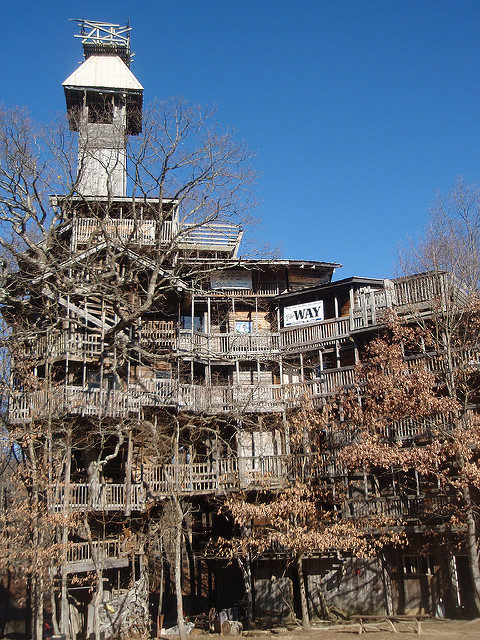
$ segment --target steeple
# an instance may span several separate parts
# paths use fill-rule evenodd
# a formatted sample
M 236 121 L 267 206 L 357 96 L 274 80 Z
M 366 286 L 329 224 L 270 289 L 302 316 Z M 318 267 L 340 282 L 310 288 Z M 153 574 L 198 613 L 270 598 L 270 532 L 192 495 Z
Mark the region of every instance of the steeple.
M 131 58 L 130 43 L 130 26 L 82 20 L 80 24 L 80 34 L 75 34 L 82 39 L 85 61 L 63 83 L 70 129 L 79 132 L 78 174 L 77 191 L 83 196 L 126 196 L 126 136 L 139 134 L 142 126 L 142 110 L 143 88 L 129 68 Z

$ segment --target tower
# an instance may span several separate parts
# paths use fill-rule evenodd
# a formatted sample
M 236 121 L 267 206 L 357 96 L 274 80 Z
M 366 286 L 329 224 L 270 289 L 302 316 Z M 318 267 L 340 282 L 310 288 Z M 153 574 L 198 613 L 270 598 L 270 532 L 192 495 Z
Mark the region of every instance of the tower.
M 141 130 L 143 88 L 129 68 L 131 56 L 130 47 L 130 28 L 114 24 L 82 20 L 80 37 L 82 41 L 85 61 L 63 82 L 70 129 L 79 133 L 78 167 L 77 190 L 80 196 L 114 197 L 126 195 L 127 170 L 126 161 L 126 147 L 127 135 L 138 135 Z

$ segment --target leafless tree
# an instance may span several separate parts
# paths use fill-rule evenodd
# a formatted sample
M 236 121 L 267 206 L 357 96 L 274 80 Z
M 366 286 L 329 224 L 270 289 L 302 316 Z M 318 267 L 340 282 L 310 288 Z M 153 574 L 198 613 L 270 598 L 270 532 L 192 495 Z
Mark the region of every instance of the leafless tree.
M 69 535 L 75 525 L 67 516 L 75 498 L 71 486 L 71 459 L 74 451 L 83 459 L 90 496 L 103 481 L 109 463 L 125 456 L 125 518 L 129 518 L 132 489 L 132 440 L 154 424 L 155 391 L 143 383 L 163 371 L 171 349 L 171 336 L 160 335 L 161 318 L 178 314 L 178 294 L 192 295 L 206 282 L 213 271 L 222 267 L 237 253 L 243 227 L 251 222 L 251 186 L 255 177 L 247 147 L 217 125 L 215 110 L 188 105 L 184 100 L 155 103 L 143 114 L 142 133 L 127 140 L 126 167 L 128 197 L 115 195 L 114 167 L 108 158 L 105 164 L 107 190 L 103 196 L 86 195 L 84 177 L 91 151 L 79 122 L 80 152 L 74 135 L 61 119 L 49 127 L 35 124 L 25 110 L 0 108 L 0 218 L 2 254 L 1 293 L 5 335 L 0 345 L 3 356 L 2 394 L 5 424 L 30 471 L 23 479 L 33 504 L 44 510 L 58 498 L 57 512 L 66 517 L 54 527 L 60 555 L 64 564 Z M 43 572 L 32 568 L 38 604 L 33 612 L 34 640 L 42 638 Z M 66 574 L 62 574 L 51 601 L 61 592 L 60 631 L 67 630 Z M 176 568 L 185 513 L 176 493 L 171 494 L 176 511 Z M 170 385 L 158 404 L 178 405 L 178 386 Z M 144 339 L 152 317 L 157 324 L 156 340 Z M 84 362 L 69 369 L 68 363 L 76 347 Z M 39 544 L 40 526 L 30 534 L 31 549 Z M 99 562 L 97 597 L 101 598 L 101 568 Z M 80 395 L 71 392 L 75 383 L 83 388 Z M 89 379 L 88 367 L 96 371 L 96 380 Z M 80 427 L 71 415 L 83 415 Z M 173 437 L 173 452 L 178 451 L 179 441 Z M 177 599 L 182 600 L 176 572 Z M 204 253 L 199 255 L 197 246 L 204 244 Z M 179 607 L 179 626 L 184 621 Z

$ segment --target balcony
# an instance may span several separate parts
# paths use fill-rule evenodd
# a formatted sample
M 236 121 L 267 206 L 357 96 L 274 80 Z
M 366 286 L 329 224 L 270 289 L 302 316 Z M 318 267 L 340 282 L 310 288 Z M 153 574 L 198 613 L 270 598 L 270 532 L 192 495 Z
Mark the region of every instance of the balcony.
M 331 344 L 348 338 L 352 332 L 376 325 L 384 321 L 386 310 L 391 309 L 400 314 L 407 314 L 416 311 L 427 311 L 433 309 L 435 304 L 445 304 L 445 296 L 452 286 L 447 274 L 422 274 L 393 280 L 383 289 L 360 290 L 355 294 L 353 306 L 348 316 L 324 320 L 315 324 L 283 329 L 280 334 L 280 349 L 286 353 L 319 348 L 326 344 Z
M 128 495 L 126 484 L 108 483 L 91 484 L 87 483 L 71 483 L 67 492 L 65 485 L 55 485 L 50 488 L 48 499 L 49 509 L 58 513 L 64 509 L 86 511 L 118 511 L 129 507 L 133 510 L 143 510 L 145 506 L 145 492 L 142 484 L 131 484 L 130 489 L 130 495 Z
M 155 220 L 145 219 L 126 219 L 74 218 L 72 233 L 72 250 L 107 240 L 123 245 L 127 244 L 131 245 L 152 246 L 158 242 L 165 245 L 171 241 L 173 236 L 172 221 L 162 221 L 161 228 L 157 241 L 157 232 L 158 224 Z
M 177 346 L 177 324 L 173 321 L 143 321 L 138 330 L 138 340 L 143 348 L 155 350 L 159 349 L 165 349 L 176 350 Z
M 350 321 L 349 317 L 343 317 L 339 318 L 325 320 L 320 323 L 293 328 L 283 329 L 280 335 L 280 342 L 281 350 L 285 352 L 295 352 L 304 349 L 320 348 L 321 346 L 329 343 L 333 343 L 337 340 L 344 338 L 348 338 L 350 331 Z
M 445 509 L 451 501 L 451 497 L 444 494 L 436 493 L 432 494 L 428 494 L 409 496 L 390 496 L 386 497 L 358 498 L 346 501 L 343 506 L 343 516 L 347 518 L 359 518 L 373 516 L 383 516 L 411 520 L 413 519 L 424 518 L 429 515 L 433 517 L 440 517 L 445 516 Z
M 236 333 L 214 333 L 210 334 L 182 329 L 178 330 L 175 321 L 148 321 L 141 324 L 137 331 L 137 342 L 145 350 L 154 353 L 162 351 L 174 352 L 178 351 L 180 355 L 188 355 L 206 358 L 227 359 L 236 358 L 253 359 L 259 357 L 268 357 L 280 354 L 280 338 L 278 333 L 264 332 L 246 334 Z M 24 359 L 37 360 L 66 358 L 94 360 L 99 358 L 106 347 L 111 350 L 113 346 L 104 344 L 101 333 L 72 333 L 65 331 L 42 336 L 23 342 L 15 355 Z
M 237 254 L 243 232 L 239 226 L 228 223 L 215 222 L 187 223 L 179 224 L 171 220 L 158 221 L 150 219 L 108 218 L 75 218 L 72 223 L 72 233 L 71 248 L 74 253 L 80 248 L 85 248 L 106 241 L 116 243 L 122 246 L 165 247 L 175 248 L 180 250 L 217 252 L 226 253 L 233 257 Z
M 286 287 L 285 283 L 280 283 L 277 281 L 267 282 L 261 282 L 255 285 L 254 285 L 252 289 L 212 289 L 207 285 L 203 285 L 203 287 L 200 291 L 200 294 L 211 297 L 232 297 L 236 298 L 243 297 L 250 297 L 254 296 L 259 297 L 273 297 L 279 295 Z
M 91 333 L 85 334 L 77 334 L 64 331 L 66 332 L 57 332 L 39 336 L 34 339 L 23 342 L 15 355 L 22 358 L 39 360 L 63 358 L 67 356 L 76 359 L 95 359 L 99 357 L 104 347 L 102 339 L 100 334 Z
M 267 332 L 242 334 L 243 333 L 215 333 L 207 334 L 195 331 L 181 329 L 179 332 L 178 347 L 179 352 L 204 357 L 225 359 L 234 358 L 242 358 L 247 359 L 259 357 L 268 357 L 279 354 L 280 350 L 279 339 L 279 334 Z
M 449 297 L 454 294 L 463 300 L 464 294 L 460 286 L 453 282 L 451 276 L 445 273 L 425 273 L 395 279 L 387 282 L 387 286 L 383 289 L 357 292 L 350 315 L 352 331 L 378 324 L 383 322 L 387 310 L 392 309 L 400 315 L 444 309 Z
M 97 568 L 110 569 L 128 566 L 130 559 L 128 555 L 122 551 L 121 545 L 119 539 L 109 539 L 100 541 L 70 543 L 67 550 L 66 565 L 66 569 L 67 573 L 93 571 Z
M 257 384 L 222 386 L 194 385 L 179 382 L 173 379 L 143 379 L 132 382 L 127 390 L 67 385 L 27 392 L 13 392 L 10 397 L 9 410 L 9 419 L 12 424 L 23 423 L 33 420 L 61 416 L 65 414 L 114 418 L 138 415 L 142 408 L 152 407 L 173 407 L 180 410 L 211 414 L 233 412 L 255 412 L 264 413 L 281 411 L 287 407 L 296 407 L 304 396 L 322 397 L 334 394 L 339 388 L 352 386 L 354 382 L 354 366 L 323 371 L 317 379 L 291 384 Z
M 208 462 L 202 462 L 146 466 L 143 470 L 143 478 L 148 492 L 155 496 L 166 496 L 174 494 L 189 495 L 215 494 L 240 489 L 279 489 L 285 487 L 290 479 L 310 477 L 319 473 L 318 456 L 294 455 L 275 455 L 225 458 Z

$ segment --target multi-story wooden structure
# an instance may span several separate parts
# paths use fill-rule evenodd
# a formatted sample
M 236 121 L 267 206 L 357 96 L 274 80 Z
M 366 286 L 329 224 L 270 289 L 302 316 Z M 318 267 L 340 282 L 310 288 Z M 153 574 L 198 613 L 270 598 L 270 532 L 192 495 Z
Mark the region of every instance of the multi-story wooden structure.
M 79 133 L 78 179 L 73 195 L 57 195 L 50 200 L 61 220 L 53 248 L 54 263 L 68 269 L 68 283 L 59 283 L 49 269 L 29 279 L 30 306 L 23 318 L 9 313 L 17 340 L 14 356 L 14 384 L 9 411 L 10 425 L 48 424 L 52 435 L 52 461 L 67 456 L 59 474 L 53 473 L 48 505 L 52 511 L 70 510 L 81 515 L 77 529 L 67 532 L 65 559 L 58 569 L 64 608 L 63 629 L 82 637 L 93 633 L 97 617 L 102 630 L 148 618 L 148 569 L 145 559 L 145 524 L 150 518 L 161 527 L 164 500 L 174 493 L 196 507 L 186 520 L 190 532 L 187 547 L 191 609 L 231 605 L 243 597 L 238 580 L 230 580 L 235 569 L 200 551 L 206 533 L 222 530 L 216 502 L 227 492 L 266 486 L 278 491 L 294 476 L 296 467 L 282 423 L 306 393 L 318 402 L 353 383 L 353 373 L 366 340 L 380 327 L 386 308 L 405 316 L 419 310 L 426 313 L 445 282 L 430 274 L 387 280 L 353 277 L 332 282 L 336 263 L 281 259 L 240 259 L 241 228 L 227 221 L 210 219 L 186 223 L 175 200 L 127 195 L 126 138 L 141 132 L 142 87 L 130 70 L 129 36 L 116 26 L 91 23 L 83 34 L 85 62 L 63 83 L 71 129 Z M 401 552 L 370 562 L 338 557 L 312 558 L 305 563 L 312 610 L 315 609 L 315 580 L 326 583 L 333 603 L 368 613 L 433 608 L 432 595 L 425 593 L 439 560 Z M 356 490 L 359 481 L 327 459 L 317 474 L 346 477 L 353 489 L 342 507 L 345 516 L 372 513 L 400 515 L 414 528 L 421 523 L 426 501 L 419 484 L 411 495 L 396 495 L 394 481 L 389 492 L 379 492 L 367 479 L 361 493 Z M 284 573 L 281 558 L 269 557 L 254 567 L 257 612 L 282 609 L 291 597 L 289 573 Z M 123 323 L 114 287 L 125 304 L 142 305 L 150 275 L 161 264 L 162 291 L 142 315 Z M 411 439 L 425 433 L 425 424 L 410 421 L 396 425 L 396 438 Z M 111 255 L 118 255 L 119 271 L 109 280 L 100 276 Z M 99 598 L 91 594 L 92 573 L 101 572 L 102 592 Z M 353 583 L 360 594 L 356 602 L 346 604 Z M 130 269 L 136 273 L 126 291 L 122 288 Z M 182 440 L 175 440 L 176 425 L 181 425 Z M 456 580 L 457 598 L 464 597 Z

